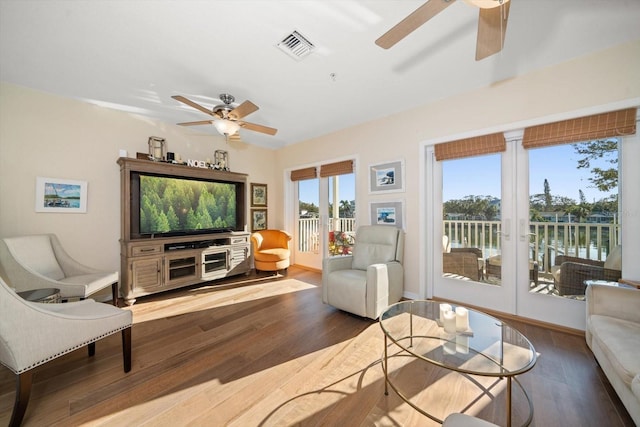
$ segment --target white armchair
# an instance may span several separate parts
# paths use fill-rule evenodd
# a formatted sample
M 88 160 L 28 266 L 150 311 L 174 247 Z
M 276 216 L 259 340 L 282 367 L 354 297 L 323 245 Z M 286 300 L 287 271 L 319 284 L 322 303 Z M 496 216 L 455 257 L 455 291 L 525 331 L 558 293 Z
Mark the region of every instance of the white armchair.
M 23 291 L 44 288 L 59 288 L 62 300 L 73 298 L 86 298 L 111 284 L 112 290 L 113 305 L 117 305 L 119 272 L 104 272 L 82 265 L 70 257 L 62 247 L 56 235 L 52 234 L 44 234 L 3 238 L 0 242 L 0 271 L 9 284 L 18 291 Z
M 90 356 L 95 355 L 95 342 L 107 336 L 122 331 L 124 372 L 129 372 L 131 368 L 131 336 L 132 312 L 88 299 L 77 302 L 54 304 L 44 304 L 25 301 L 19 296 L 0 277 L 0 362 L 17 375 L 16 394 L 10 426 L 19 426 L 25 414 L 30 395 L 33 369 L 51 360 L 84 346 L 88 346 Z
M 360 226 L 356 232 L 355 241 L 351 255 L 347 256 L 328 257 L 323 260 L 322 283 L 322 296 L 323 302 L 345 311 L 364 317 L 376 319 L 385 308 L 401 299 L 403 294 L 403 286 L 404 272 L 402 264 L 404 243 L 404 232 L 396 227 L 379 225 Z

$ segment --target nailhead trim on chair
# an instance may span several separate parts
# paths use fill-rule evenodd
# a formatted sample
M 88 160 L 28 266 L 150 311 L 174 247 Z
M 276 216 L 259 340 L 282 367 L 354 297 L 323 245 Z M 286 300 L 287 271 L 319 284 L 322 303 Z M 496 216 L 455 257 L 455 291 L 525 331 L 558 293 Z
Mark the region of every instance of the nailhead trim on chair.
M 127 325 L 108 332 L 102 334 L 98 336 L 90 341 L 86 341 L 71 348 L 48 357 L 29 366 L 14 373 L 19 374 L 28 371 L 49 361 L 71 352 L 75 350 L 90 344 L 90 343 L 94 342 L 118 332 L 128 328 L 133 325 Z

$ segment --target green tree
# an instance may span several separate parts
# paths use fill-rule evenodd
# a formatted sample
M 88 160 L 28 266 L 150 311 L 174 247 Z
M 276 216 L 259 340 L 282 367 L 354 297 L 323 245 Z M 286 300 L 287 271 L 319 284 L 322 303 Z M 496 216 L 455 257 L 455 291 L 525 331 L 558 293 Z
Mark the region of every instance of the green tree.
M 618 139 L 612 139 L 596 140 L 572 144 L 575 152 L 583 157 L 578 160 L 578 169 L 589 169 L 591 166 L 591 162 L 597 159 L 601 159 L 610 164 L 612 166 L 605 169 L 597 167 L 591 169 L 592 176 L 588 179 L 597 189 L 604 192 L 608 192 L 618 187 Z
M 340 213 L 340 217 L 347 218 L 351 217 L 351 202 L 347 200 L 341 200 L 340 203 L 339 209 Z
M 544 207 L 547 211 L 551 210 L 552 206 L 552 197 L 549 183 L 547 179 L 545 177 L 544 182 Z

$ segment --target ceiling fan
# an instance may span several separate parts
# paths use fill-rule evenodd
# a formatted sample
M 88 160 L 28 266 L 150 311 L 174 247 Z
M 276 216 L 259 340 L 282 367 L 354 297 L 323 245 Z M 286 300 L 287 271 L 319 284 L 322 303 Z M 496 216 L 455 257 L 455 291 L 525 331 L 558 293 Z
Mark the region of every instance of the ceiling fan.
M 187 126 L 213 124 L 219 133 L 227 137 L 227 138 L 236 134 L 240 128 L 267 134 L 274 135 L 277 133 L 277 129 L 257 124 L 247 122 L 240 119 L 258 110 L 259 107 L 247 100 L 235 107 L 231 104 L 236 100 L 231 94 L 220 94 L 220 100 L 224 103 L 215 106 L 210 110 L 180 95 L 174 95 L 172 98 L 207 114 L 213 117 L 213 120 L 207 120 L 178 123 L 178 125 Z
M 478 61 L 499 52 L 503 48 L 510 4 L 510 0 L 463 0 L 468 3 L 479 8 L 478 30 L 476 52 L 476 60 Z M 413 12 L 379 38 L 374 42 L 380 47 L 388 49 L 407 36 L 443 10 L 455 2 L 455 0 L 429 0 Z

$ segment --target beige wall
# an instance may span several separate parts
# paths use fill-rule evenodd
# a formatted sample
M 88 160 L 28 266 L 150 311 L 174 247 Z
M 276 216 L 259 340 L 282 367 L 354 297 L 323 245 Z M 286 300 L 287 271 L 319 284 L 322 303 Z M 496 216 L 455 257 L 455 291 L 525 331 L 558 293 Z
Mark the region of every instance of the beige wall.
M 426 141 L 446 141 L 448 137 L 517 129 L 525 125 L 568 118 L 566 114 L 640 98 L 640 41 L 620 46 L 523 76 L 503 81 L 486 88 L 447 99 L 393 116 L 300 143 L 280 150 L 278 154 L 279 169 L 295 168 L 308 162 L 339 157 L 354 153 L 359 154 L 359 166 L 357 172 L 357 223 L 369 224 L 368 205 L 371 201 L 403 198 L 406 202 L 405 292 L 410 296 L 420 296 L 419 279 L 420 264 L 425 262 L 419 258 L 419 249 L 424 243 L 419 235 L 420 223 L 424 218 L 419 211 L 419 196 L 421 189 L 419 174 L 424 162 L 423 146 Z M 406 168 L 406 192 L 382 196 L 368 194 L 367 165 L 393 160 L 404 157 Z M 624 178 L 629 182 L 640 182 L 638 171 L 626 169 Z M 628 211 L 627 223 L 640 222 L 640 214 L 637 209 Z M 626 252 L 626 256 L 640 253 L 640 245 Z M 638 192 L 637 188 L 628 188 L 630 194 L 634 191 L 637 200 Z M 276 205 L 282 208 L 285 202 L 281 198 Z M 640 276 L 639 270 L 634 272 L 636 278 Z
M 275 152 L 242 143 L 227 144 L 223 138 L 170 124 L 157 122 L 144 117 L 6 84 L 0 84 L 0 236 L 52 232 L 56 233 L 69 253 L 83 263 L 102 269 L 119 270 L 120 206 L 119 167 L 116 163 L 120 149 L 128 150 L 129 157 L 135 157 L 135 152 L 148 152 L 147 140 L 150 135 L 166 138 L 168 151 L 179 153 L 185 159 L 205 160 L 213 157 L 216 149 L 228 150 L 230 167 L 233 172 L 247 173 L 249 182 L 267 183 L 270 189 L 276 187 Z M 88 181 L 88 209 L 86 214 L 36 213 L 34 195 L 37 176 Z M 270 210 L 274 205 L 273 191 L 268 191 Z
M 152 135 L 167 138 L 168 150 L 180 153 L 183 158 L 212 159 L 214 149 L 226 149 L 229 153 L 231 170 L 250 174 L 248 182 L 268 183 L 269 227 L 284 227 L 284 210 L 293 208 L 284 206 L 284 170 L 311 163 L 354 155 L 357 159 L 357 187 L 358 223 L 368 224 L 368 205 L 370 201 L 404 198 L 406 203 L 406 292 L 418 295 L 421 260 L 418 255 L 424 244 L 418 233 L 423 216 L 419 210 L 420 175 L 424 141 L 445 140 L 448 136 L 482 132 L 488 129 L 507 130 L 583 110 L 640 97 L 640 42 L 634 42 L 524 76 L 504 81 L 487 88 L 440 101 L 399 115 L 368 123 L 274 151 L 243 144 L 226 144 L 222 138 L 114 110 L 6 84 L 0 84 L 0 236 L 45 232 L 56 232 L 71 254 L 82 262 L 104 269 L 119 269 L 119 172 L 116 160 L 120 149 L 128 150 L 130 156 L 147 151 L 147 138 Z M 34 213 L 35 180 L 38 176 L 88 181 L 88 212 L 84 214 Z M 402 158 L 406 166 L 406 192 L 373 196 L 368 194 L 367 165 Z M 640 206 L 636 202 L 626 205 L 626 224 L 640 230 Z M 624 178 L 628 182 L 640 182 L 637 168 L 626 168 Z M 640 255 L 640 247 L 627 246 L 624 257 Z M 638 196 L 638 187 L 626 188 L 628 194 Z M 640 270 L 630 271 L 635 278 L 640 277 Z

